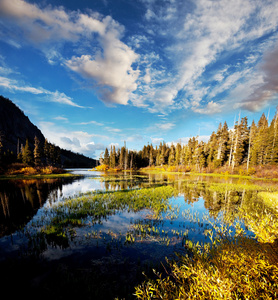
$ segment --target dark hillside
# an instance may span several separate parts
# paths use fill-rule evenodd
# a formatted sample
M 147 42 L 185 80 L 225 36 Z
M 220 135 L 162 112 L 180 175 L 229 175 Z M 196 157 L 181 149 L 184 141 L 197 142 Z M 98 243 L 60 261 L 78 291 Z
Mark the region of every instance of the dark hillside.
M 21 146 L 26 144 L 26 140 L 28 139 L 29 145 L 33 152 L 34 149 L 34 140 L 36 136 L 39 140 L 41 145 L 43 145 L 45 141 L 45 137 L 44 136 L 38 127 L 34 125 L 24 113 L 24 112 L 17 107 L 12 101 L 0 95 L 0 135 L 3 147 L 2 152 L 12 152 L 16 157 Z M 96 165 L 96 161 L 92 159 L 80 154 L 74 153 L 68 150 L 60 149 L 58 146 L 54 146 L 60 150 L 61 158 L 61 163 L 66 167 L 93 167 Z
M 35 135 L 43 143 L 45 139 L 42 133 L 34 124 L 30 122 L 29 118 L 10 100 L 0 96 L 0 132 L 2 135 L 3 151 L 12 151 L 15 155 L 17 152 L 17 147 L 21 145 L 21 144 L 25 145 L 27 138 L 32 149 L 33 148 Z

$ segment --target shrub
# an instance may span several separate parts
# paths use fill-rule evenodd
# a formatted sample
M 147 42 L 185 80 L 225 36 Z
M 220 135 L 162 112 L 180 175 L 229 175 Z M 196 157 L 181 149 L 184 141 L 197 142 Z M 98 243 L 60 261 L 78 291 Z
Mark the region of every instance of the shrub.
M 101 164 L 103 165 L 96 166 L 96 168 L 94 168 L 98 171 L 105 171 L 109 169 L 109 166 L 105 164 Z

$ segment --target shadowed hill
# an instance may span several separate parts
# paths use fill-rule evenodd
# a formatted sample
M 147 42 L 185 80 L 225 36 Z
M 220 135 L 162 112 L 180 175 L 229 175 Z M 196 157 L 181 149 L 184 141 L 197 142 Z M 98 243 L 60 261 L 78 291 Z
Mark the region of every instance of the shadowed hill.
M 38 127 L 33 124 L 20 108 L 19 108 L 10 100 L 0 95 L 0 133 L 2 141 L 3 147 L 2 152 L 11 152 L 16 155 L 20 149 L 21 145 L 25 145 L 27 139 L 30 147 L 33 151 L 34 147 L 34 140 L 36 136 L 42 145 L 44 144 L 45 140 L 44 136 Z M 96 161 L 83 155 L 72 152 L 68 150 L 58 148 L 60 149 L 61 156 L 61 160 L 62 164 L 66 167 L 93 167 L 96 165 Z

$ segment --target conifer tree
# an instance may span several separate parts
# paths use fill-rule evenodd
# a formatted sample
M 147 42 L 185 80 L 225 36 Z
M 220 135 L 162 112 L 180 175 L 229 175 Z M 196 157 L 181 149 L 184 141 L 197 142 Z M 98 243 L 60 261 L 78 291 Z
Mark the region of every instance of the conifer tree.
M 233 169 L 234 167 L 239 165 L 244 161 L 245 155 L 247 152 L 249 136 L 249 132 L 247 124 L 247 117 L 243 117 L 245 118 L 242 118 L 240 124 L 236 124 L 235 129 L 236 134 L 235 139 L 234 149 L 233 154 L 232 165 Z
M 110 160 L 109 158 L 110 166 L 111 168 L 115 168 L 116 164 L 116 154 L 115 145 L 112 146 L 111 144 Z
M 149 153 L 149 166 L 152 166 L 154 163 L 154 150 L 152 145 L 151 145 Z
M 1 132 L 0 133 L 0 166 L 2 164 L 3 160 L 3 142 L 2 144 L 3 136 Z
M 268 123 L 267 118 L 266 118 L 264 113 L 263 113 L 258 123 L 257 128 L 257 135 L 254 142 L 254 147 L 256 148 L 257 156 L 257 160 L 256 164 L 260 165 L 264 165 L 266 162 L 267 155 L 269 154 L 269 142 L 268 127 Z
M 219 163 L 219 165 L 223 165 L 227 160 L 228 158 L 228 154 L 229 148 L 228 150 L 229 138 L 229 132 L 228 127 L 226 121 L 225 121 L 223 127 L 220 122 L 220 124 L 217 133 L 216 132 L 218 146 L 217 151 L 217 156 L 216 158 Z
M 35 166 L 40 166 L 41 164 L 41 154 L 40 143 L 39 139 L 35 136 L 34 143 L 34 160 Z
M 125 147 L 122 147 L 120 152 L 119 165 L 121 169 L 124 169 L 125 155 Z
M 45 140 L 44 147 L 43 151 L 44 149 L 44 154 L 46 165 L 50 165 L 50 149 L 49 145 L 50 146 L 46 138 Z
M 247 162 L 247 172 L 249 168 L 250 163 L 251 165 L 252 163 L 252 153 L 251 151 L 254 139 L 256 132 L 256 125 L 254 121 L 253 119 L 252 124 L 250 128 L 249 137 L 248 145 Z M 254 152 L 253 154 L 255 154 Z
M 177 166 L 181 164 L 181 150 L 182 152 L 181 144 L 179 143 L 177 143 L 175 151 L 175 165 L 177 165 Z
M 208 163 L 212 163 L 213 161 L 217 159 L 217 155 L 218 145 L 217 136 L 215 132 L 213 131 L 212 135 L 211 135 L 209 140 L 208 143 L 209 152 L 208 155 Z M 220 126 L 220 131 L 222 130 L 222 126 L 220 123 L 219 128 Z
M 26 143 L 24 149 L 23 148 L 22 159 L 23 163 L 28 165 L 32 165 L 33 161 L 33 155 L 31 149 L 30 149 L 28 140 L 27 138 Z
M 175 148 L 173 144 L 172 143 L 170 150 L 168 161 L 169 166 L 174 166 L 175 162 Z
M 271 123 L 269 130 L 271 147 L 270 152 L 270 156 L 269 163 L 272 164 L 277 163 L 278 161 L 278 107 L 277 105 L 276 112 L 276 113 Z
M 109 165 L 109 153 L 107 148 L 106 148 L 104 153 L 104 157 L 103 161 L 105 165 Z

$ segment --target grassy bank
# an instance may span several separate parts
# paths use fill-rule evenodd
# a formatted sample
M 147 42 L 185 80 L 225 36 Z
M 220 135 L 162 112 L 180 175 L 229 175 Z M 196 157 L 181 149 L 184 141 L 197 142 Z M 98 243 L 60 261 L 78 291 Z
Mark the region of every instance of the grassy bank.
M 70 177 L 75 177 L 77 176 L 70 173 L 67 173 L 64 169 L 56 167 L 49 166 L 43 167 L 34 167 L 26 166 L 22 164 L 14 164 L 9 166 L 4 170 L 0 176 L 0 180 L 9 179 L 24 179 L 49 178 Z
M 243 168 L 235 168 L 233 171 L 232 168 L 224 167 L 213 169 L 203 168 L 200 172 L 194 169 L 186 166 L 176 166 L 170 167 L 166 165 L 164 166 L 155 166 L 143 168 L 140 169 L 141 172 L 146 172 L 156 174 L 164 173 L 167 174 L 179 174 L 196 175 L 218 177 L 226 177 L 248 179 L 271 180 L 278 181 L 278 166 L 262 166 L 254 168 L 250 168 L 248 172 Z

